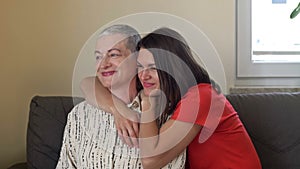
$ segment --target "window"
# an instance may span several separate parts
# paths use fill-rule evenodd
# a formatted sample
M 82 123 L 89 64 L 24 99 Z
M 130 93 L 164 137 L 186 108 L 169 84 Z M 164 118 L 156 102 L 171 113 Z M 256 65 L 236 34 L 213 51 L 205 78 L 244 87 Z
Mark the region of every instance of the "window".
M 257 79 L 257 84 L 268 85 L 290 85 L 290 84 L 299 86 L 300 82 L 300 16 L 290 20 L 290 14 L 298 4 L 300 0 L 236 0 L 237 14 L 236 20 L 237 24 L 236 55 L 237 53 L 237 83 L 241 82 L 243 78 L 251 78 L 252 83 L 256 83 L 254 79 Z M 263 81 L 263 84 L 258 81 Z M 282 79 L 283 81 L 277 80 Z

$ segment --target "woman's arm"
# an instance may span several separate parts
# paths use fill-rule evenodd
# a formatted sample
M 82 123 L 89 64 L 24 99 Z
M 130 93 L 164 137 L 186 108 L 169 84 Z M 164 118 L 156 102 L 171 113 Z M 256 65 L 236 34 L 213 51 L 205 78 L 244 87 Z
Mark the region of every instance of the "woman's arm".
M 138 146 L 138 142 L 137 140 L 139 129 L 138 118 L 136 112 L 128 108 L 126 104 L 123 101 L 111 94 L 111 92 L 101 84 L 97 77 L 87 77 L 81 81 L 80 87 L 88 102 L 102 109 L 106 112 L 113 114 L 115 121 L 116 128 L 120 137 L 127 145 L 132 146 Z
M 194 139 L 201 129 L 201 126 L 190 123 L 183 122 L 174 120 L 168 120 L 159 130 L 156 124 L 155 118 L 156 110 L 155 110 L 159 105 L 157 104 L 161 102 L 152 101 L 150 106 L 150 101 L 144 98 L 143 99 L 142 104 L 143 112 L 141 116 L 139 140 L 141 150 L 142 164 L 145 169 L 160 168 L 164 166 L 180 154 L 191 142 Z

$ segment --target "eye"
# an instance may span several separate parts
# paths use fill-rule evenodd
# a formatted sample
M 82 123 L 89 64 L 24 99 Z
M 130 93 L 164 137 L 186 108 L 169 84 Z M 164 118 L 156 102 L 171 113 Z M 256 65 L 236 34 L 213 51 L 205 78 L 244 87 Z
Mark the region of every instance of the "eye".
M 138 72 L 139 72 L 143 70 L 143 66 L 139 64 L 137 64 L 137 67 L 136 65 Z
M 153 71 L 157 71 L 157 68 L 155 67 L 149 67 L 149 70 Z
M 100 55 L 96 55 L 96 61 L 100 60 L 101 58 L 102 60 L 102 56 Z
M 111 53 L 110 52 L 109 57 L 118 57 L 122 55 L 119 53 Z
M 148 69 L 155 70 L 156 70 L 156 67 L 151 67 Z

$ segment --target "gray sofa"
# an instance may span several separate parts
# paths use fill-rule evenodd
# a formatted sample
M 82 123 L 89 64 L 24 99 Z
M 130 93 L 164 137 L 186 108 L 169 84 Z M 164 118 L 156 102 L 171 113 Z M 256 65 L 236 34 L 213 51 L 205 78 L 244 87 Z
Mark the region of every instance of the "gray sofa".
M 254 144 L 264 169 L 300 169 L 300 93 L 263 93 L 261 94 L 234 94 L 226 96 L 238 113 L 248 132 Z M 59 155 L 64 128 L 68 114 L 74 105 L 82 101 L 82 98 L 62 97 L 58 96 L 50 97 L 45 97 L 37 96 L 32 99 L 30 106 L 30 112 L 27 133 L 27 162 L 12 166 L 8 169 L 22 169 L 27 167 L 29 169 L 54 169 Z

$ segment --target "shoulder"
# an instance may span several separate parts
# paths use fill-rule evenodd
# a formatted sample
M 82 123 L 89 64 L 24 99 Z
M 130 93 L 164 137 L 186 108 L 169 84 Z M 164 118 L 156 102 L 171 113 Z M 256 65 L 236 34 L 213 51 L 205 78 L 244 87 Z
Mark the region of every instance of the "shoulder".
M 86 118 L 91 118 L 93 115 L 94 117 L 97 112 L 103 112 L 103 111 L 92 105 L 85 101 L 84 101 L 80 103 L 76 105 L 75 105 L 68 115 L 68 121 L 80 121 L 88 119 Z
M 69 116 L 72 116 L 77 114 L 81 112 L 79 111 L 83 111 L 87 109 L 88 107 L 87 108 L 88 103 L 85 101 L 82 102 L 74 106 L 69 114 Z
M 212 86 L 211 84 L 203 83 L 198 84 L 198 85 L 191 87 L 188 91 L 184 96 L 180 103 L 182 108 L 185 105 L 186 108 L 195 107 L 195 111 L 196 110 L 203 112 L 208 112 L 217 107 L 222 107 L 224 108 L 226 102 L 226 98 L 223 94 L 219 94 Z
M 192 95 L 192 94 L 196 95 L 194 94 L 206 94 L 204 95 L 211 94 L 213 91 L 214 93 L 214 90 L 212 86 L 210 85 L 212 84 L 205 83 L 202 83 L 198 84 L 194 86 L 193 86 L 190 88 L 189 89 L 187 93 L 188 94 Z
M 76 105 L 71 111 L 68 116 L 67 123 L 67 127 L 72 130 L 77 131 L 80 133 L 84 133 L 89 136 L 97 132 L 101 124 L 105 124 L 111 122 L 113 125 L 113 116 L 109 113 L 105 112 L 98 108 L 84 101 Z
M 190 102 L 200 102 L 207 101 L 211 100 L 212 96 L 216 96 L 217 92 L 215 91 L 211 85 L 212 84 L 205 83 L 201 83 L 199 84 L 194 86 L 190 88 L 189 88 L 188 92 L 184 95 L 183 100 L 186 100 Z

